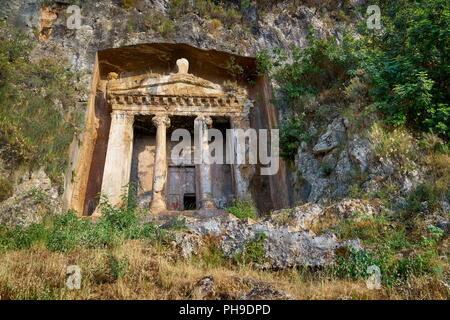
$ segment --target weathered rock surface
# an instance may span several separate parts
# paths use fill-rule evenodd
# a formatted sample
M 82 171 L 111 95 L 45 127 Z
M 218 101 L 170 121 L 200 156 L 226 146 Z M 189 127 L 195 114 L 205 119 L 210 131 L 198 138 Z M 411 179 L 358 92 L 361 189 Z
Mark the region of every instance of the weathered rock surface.
M 241 297 L 240 296 L 240 300 L 293 300 L 292 296 L 286 292 L 269 287 L 256 287 L 249 292 L 245 295 Z
M 330 151 L 336 147 L 345 139 L 345 135 L 346 129 L 345 122 L 348 122 L 348 120 L 341 118 L 337 118 L 328 126 L 327 130 L 319 139 L 316 145 L 314 146 L 313 151 L 314 154 L 319 154 L 326 153 Z
M 190 292 L 190 296 L 194 299 L 199 300 L 206 299 L 210 299 L 214 298 L 215 292 L 215 282 L 213 277 L 211 276 L 205 276 L 196 282 L 192 288 Z
M 202 240 L 202 238 L 197 235 L 193 234 L 176 232 L 174 235 L 174 244 L 180 251 L 181 256 L 185 259 L 189 258 L 193 255 L 198 254 L 201 247 L 204 243 Z
M 59 214 L 62 210 L 62 205 L 57 190 L 52 185 L 50 180 L 42 168 L 41 170 L 26 175 L 21 179 L 21 183 L 17 185 L 12 196 L 4 201 L 0 203 L 0 225 L 4 224 L 10 227 L 19 226 L 27 226 L 33 223 L 37 223 L 41 222 L 44 215 L 49 213 L 54 214 Z
M 224 255 L 230 258 L 237 254 L 242 253 L 247 244 L 253 242 L 257 239 L 259 234 L 264 233 L 264 238 L 262 244 L 264 251 L 264 258 L 267 261 L 259 266 L 263 268 L 286 268 L 298 266 L 319 266 L 333 263 L 335 258 L 335 250 L 354 243 L 340 243 L 332 233 L 317 235 L 308 231 L 292 231 L 286 226 L 277 226 L 270 220 L 256 222 L 249 219 L 230 219 L 228 222 L 215 218 L 205 220 L 193 221 L 186 224 L 187 230 L 200 236 L 210 235 L 212 234 L 219 237 L 219 246 Z M 208 228 L 212 225 L 216 227 L 212 229 Z
M 374 216 L 378 214 L 380 210 L 378 205 L 368 200 L 352 199 L 344 199 L 329 206 L 325 206 L 315 203 L 309 203 L 289 209 L 284 209 L 272 212 L 271 220 L 278 225 L 287 225 L 290 231 L 312 231 L 317 233 L 330 227 L 336 224 L 339 220 L 356 216 Z

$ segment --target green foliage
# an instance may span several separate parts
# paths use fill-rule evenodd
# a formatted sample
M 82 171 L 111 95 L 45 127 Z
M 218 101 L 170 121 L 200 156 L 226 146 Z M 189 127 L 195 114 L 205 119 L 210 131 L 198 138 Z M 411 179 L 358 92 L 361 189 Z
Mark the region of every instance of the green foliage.
M 380 1 L 383 14 L 384 31 L 374 36 L 371 44 L 373 49 L 368 51 L 364 66 L 370 76 L 370 94 L 376 106 L 386 117 L 386 121 L 394 125 L 408 124 L 424 130 L 431 130 L 447 139 L 450 137 L 449 124 L 450 108 L 448 102 L 450 97 L 448 91 L 450 75 L 449 53 L 450 45 L 450 12 L 447 0 L 410 1 L 403 0 L 401 1 Z
M 275 49 L 271 56 L 265 51 L 259 52 L 257 56 L 257 69 L 261 73 L 273 70 L 275 80 L 280 84 L 286 102 L 292 107 L 298 104 L 304 104 L 306 97 L 317 94 L 321 91 L 338 88 L 343 90 L 343 85 L 349 80 L 356 67 L 359 58 L 355 47 L 355 43 L 350 38 L 346 37 L 339 44 L 334 38 L 319 40 L 314 38 L 311 29 L 308 36 L 309 47 L 303 50 L 293 46 L 288 54 L 279 48 Z M 288 63 L 288 56 L 293 61 Z
M 430 225 L 426 228 L 417 216 L 404 216 L 386 212 L 377 217 L 363 216 L 355 216 L 349 219 L 341 220 L 333 230 L 340 239 L 360 239 L 367 249 L 359 251 L 353 250 L 340 255 L 332 269 L 339 278 L 364 279 L 368 277 L 368 266 L 375 265 L 380 268 L 383 283 L 389 286 L 404 280 L 411 276 L 419 276 L 425 274 L 434 274 L 439 276 L 441 269 L 438 256 L 448 256 L 448 252 L 444 252 L 441 245 L 444 238 L 444 232 L 440 228 Z
M 262 264 L 268 260 L 265 256 L 265 251 L 263 246 L 266 236 L 263 232 L 256 233 L 255 239 L 249 241 L 244 244 L 243 249 L 241 253 L 236 253 L 233 258 L 237 264 L 241 265 Z
M 227 211 L 235 216 L 240 219 L 247 218 L 256 219 L 256 213 L 257 213 L 256 209 L 251 201 L 235 201 L 233 205 L 225 209 Z
M 434 270 L 431 263 L 433 253 L 428 252 L 407 258 L 403 257 L 398 258 L 389 251 L 382 251 L 375 253 L 370 250 L 362 250 L 358 251 L 354 250 L 350 250 L 348 257 L 339 257 L 334 267 L 337 276 L 341 278 L 349 278 L 356 280 L 361 278 L 366 279 L 370 276 L 369 269 L 370 266 L 377 266 L 380 270 L 382 283 L 388 286 L 392 285 L 406 279 L 412 275 L 417 276 L 433 272 Z
M 136 0 L 120 0 L 120 2 L 121 6 L 125 9 L 130 9 L 135 6 L 136 2 Z
M 170 37 L 174 36 L 175 32 L 175 25 L 171 19 L 166 17 L 157 11 L 155 10 L 151 10 L 144 20 L 144 23 L 148 28 L 153 30 L 158 33 L 163 37 Z
M 48 198 L 48 195 L 42 190 L 37 188 L 33 188 L 28 192 L 28 196 L 30 196 L 33 200 L 33 201 L 37 203 L 41 203 L 45 202 Z
M 198 0 L 189 1 L 181 0 L 171 0 L 169 3 L 169 17 L 175 20 L 180 19 L 189 14 L 196 14 L 201 17 L 208 19 L 218 19 L 222 24 L 228 28 L 241 23 L 242 15 L 237 9 L 237 7 L 232 3 L 224 1 Z
M 6 178 L 1 176 L 0 179 L 0 202 L 5 200 L 11 196 L 13 192 L 13 185 L 11 181 L 10 181 Z
M 236 61 L 235 57 L 232 56 L 226 63 L 226 67 L 228 71 L 228 72 L 232 77 L 236 79 L 242 77 L 242 76 L 244 72 L 244 68 L 236 62 Z
M 151 223 L 140 223 L 137 214 L 132 206 L 126 205 L 121 208 L 112 207 L 110 204 L 103 200 L 102 205 L 102 215 L 98 221 L 94 222 L 78 216 L 73 213 L 54 216 L 50 224 L 34 224 L 28 227 L 18 227 L 11 229 L 4 226 L 0 228 L 0 249 L 9 250 L 26 248 L 30 247 L 32 243 L 41 242 L 45 244 L 48 249 L 61 252 L 69 252 L 78 247 L 93 248 L 101 248 L 117 246 L 125 239 L 140 239 L 147 240 L 151 242 L 168 243 L 172 238 L 168 232 L 158 227 Z
M 22 33 L 9 27 L 4 23 L 0 23 L 0 105 L 0 142 L 3 156 L 16 164 L 25 163 L 33 167 L 44 166 L 51 179 L 62 184 L 62 174 L 67 164 L 67 153 L 68 147 L 78 129 L 80 116 L 75 107 L 77 93 L 73 83 L 74 79 L 77 75 L 70 71 L 68 64 L 60 58 L 46 57 L 35 61 L 31 61 L 31 51 L 34 45 L 33 41 Z
M 108 274 L 112 281 L 116 281 L 126 272 L 129 267 L 129 263 L 127 258 L 123 257 L 119 259 L 111 254 L 108 258 L 107 262 L 108 270 Z
M 407 125 L 421 130 L 434 132 L 447 140 L 450 136 L 449 80 L 450 76 L 449 52 L 450 44 L 450 11 L 446 0 L 411 1 L 407 0 L 396 1 L 388 0 L 380 0 L 379 4 L 383 14 L 383 31 L 376 33 L 368 30 L 364 20 L 361 24 L 359 40 L 346 35 L 338 42 L 332 38 L 319 40 L 315 39 L 310 31 L 308 39 L 309 47 L 303 50 L 293 47 L 288 54 L 277 48 L 271 55 L 266 50 L 257 54 L 258 70 L 261 74 L 270 70 L 281 87 L 285 102 L 294 110 L 300 105 L 304 107 L 310 100 L 310 96 L 345 106 L 345 100 L 339 101 L 346 96 L 344 88 L 348 86 L 361 88 L 359 94 L 371 99 L 374 109 L 380 112 L 387 123 L 396 126 Z M 361 71 L 365 74 L 355 82 L 355 76 Z M 361 97 L 364 102 L 366 97 Z
M 226 258 L 222 251 L 215 240 L 210 238 L 206 240 L 206 244 L 203 248 L 199 255 L 192 257 L 193 262 L 198 262 L 202 263 L 205 267 L 215 267 L 222 266 L 227 263 Z
M 441 206 L 440 201 L 443 195 L 445 199 L 446 194 L 442 195 L 442 192 L 433 184 L 424 183 L 417 186 L 406 198 L 406 204 L 404 210 L 406 215 L 412 216 L 419 214 L 425 214 L 438 211 Z M 450 191 L 448 188 L 447 191 L 447 196 Z
M 10 229 L 4 227 L 0 227 L 0 248 L 7 249 L 25 249 L 30 247 L 33 242 L 45 242 L 47 238 L 47 232 L 43 225 L 39 224 L 33 224 L 26 228 L 22 228 L 18 227 Z

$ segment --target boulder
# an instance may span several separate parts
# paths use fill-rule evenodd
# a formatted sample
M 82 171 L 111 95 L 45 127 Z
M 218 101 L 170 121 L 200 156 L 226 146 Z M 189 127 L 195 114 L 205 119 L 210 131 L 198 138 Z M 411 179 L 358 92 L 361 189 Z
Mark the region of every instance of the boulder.
M 62 211 L 62 204 L 57 189 L 53 187 L 50 180 L 42 168 L 30 174 L 26 174 L 21 181 L 16 187 L 12 196 L 4 201 L 0 203 L 0 223 L 11 227 L 20 226 L 25 227 L 34 223 L 40 223 L 46 214 L 60 214 Z
M 196 282 L 192 288 L 190 292 L 190 296 L 195 300 L 210 299 L 214 298 L 215 292 L 215 282 L 213 277 L 211 276 L 205 276 Z
M 314 146 L 313 151 L 314 154 L 322 154 L 327 153 L 336 147 L 345 139 L 346 135 L 346 124 L 345 126 L 346 120 L 343 118 L 337 118 L 327 127 L 327 131 L 320 137 L 316 145 Z

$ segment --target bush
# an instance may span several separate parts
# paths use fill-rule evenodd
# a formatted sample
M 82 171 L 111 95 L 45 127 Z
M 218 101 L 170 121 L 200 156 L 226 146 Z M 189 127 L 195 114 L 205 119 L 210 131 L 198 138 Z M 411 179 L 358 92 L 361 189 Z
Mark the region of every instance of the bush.
M 243 249 L 241 253 L 237 253 L 232 257 L 238 264 L 242 265 L 257 264 L 263 264 L 268 260 L 265 256 L 265 252 L 263 244 L 266 237 L 264 233 L 260 232 L 256 234 L 255 239 L 249 241 L 244 244 Z
M 190 1 L 180 0 L 171 0 L 169 4 L 169 17 L 172 19 L 178 19 L 183 17 L 188 14 L 194 13 L 206 19 L 218 19 L 222 24 L 228 28 L 230 28 L 234 25 L 241 24 L 242 14 L 237 10 L 235 5 L 231 3 L 225 3 L 225 1 L 197 0 L 193 0 L 191 6 Z
M 235 201 L 234 205 L 225 209 L 227 211 L 235 216 L 240 219 L 248 218 L 255 219 L 256 219 L 256 213 L 257 213 L 256 209 L 251 201 Z
M 438 134 L 447 141 L 450 137 L 449 72 L 450 65 L 447 58 L 450 47 L 450 13 L 446 0 L 411 1 L 400 1 L 379 1 L 383 14 L 383 31 L 377 33 L 367 30 L 365 21 L 361 22 L 360 36 L 357 40 L 345 35 L 339 42 L 332 39 L 315 40 L 311 32 L 308 38 L 309 47 L 303 51 L 294 47 L 288 54 L 277 48 L 271 55 L 264 51 L 257 55 L 258 68 L 259 72 L 273 71 L 274 77 L 280 85 L 284 101 L 292 108 L 305 105 L 311 96 L 319 97 L 329 91 L 326 104 L 331 102 L 345 106 L 345 101 L 341 97 L 358 101 L 366 101 L 366 94 L 370 98 L 372 105 L 384 118 L 387 123 L 397 127 L 405 125 L 417 129 Z M 360 89 L 358 93 L 364 96 L 359 99 L 353 95 L 345 94 L 345 87 L 354 87 L 355 84 Z M 366 76 L 357 83 L 351 83 L 351 79 L 360 72 Z M 293 62 L 288 62 L 287 56 Z
M 144 23 L 148 28 L 153 30 L 158 33 L 163 37 L 171 37 L 174 35 L 175 31 L 175 24 L 168 18 L 159 12 L 155 10 L 153 10 L 149 12 L 144 21 Z
M 46 57 L 36 61 L 31 61 L 30 53 L 34 46 L 34 41 L 21 32 L 14 29 L 1 22 L 0 27 L 0 105 L 0 139 L 2 146 L 2 155 L 12 163 L 18 164 L 23 163 L 33 167 L 43 166 L 51 179 L 55 182 L 62 184 L 62 173 L 66 167 L 68 159 L 67 154 L 68 148 L 79 128 L 81 121 L 81 115 L 76 109 L 75 103 L 77 95 L 76 87 L 72 84 L 78 75 L 70 71 L 69 64 L 61 58 Z
M 4 228 L 0 228 L 0 233 L 1 237 L 0 242 L 0 248 L 11 250 L 18 249 L 23 249 L 30 248 L 31 244 L 35 242 L 45 242 L 48 236 L 48 232 L 42 224 L 33 224 L 26 228 L 17 227 L 10 229 Z
M 432 264 L 433 253 L 429 252 L 418 254 L 408 258 L 395 256 L 388 250 L 382 251 L 375 253 L 369 250 L 351 250 L 348 257 L 339 257 L 336 263 L 333 267 L 336 274 L 339 278 L 349 278 L 354 280 L 361 279 L 367 279 L 370 275 L 370 271 L 369 267 L 374 266 L 380 267 L 381 275 L 381 280 L 384 285 L 391 286 L 407 279 L 412 276 L 418 276 L 434 272 L 435 270 Z
M 172 236 L 167 231 L 163 230 L 151 223 L 140 223 L 131 199 L 124 198 L 125 205 L 120 208 L 113 207 L 108 202 L 103 199 L 101 203 L 102 216 L 96 222 L 92 222 L 76 215 L 70 212 L 66 214 L 54 216 L 47 224 L 35 224 L 25 227 L 8 228 L 5 226 L 0 226 L 0 249 L 5 250 L 28 248 L 34 243 L 41 242 L 45 244 L 48 249 L 61 252 L 69 252 L 78 247 L 93 248 L 98 248 L 113 247 L 119 245 L 124 239 L 141 239 L 166 244 L 172 241 Z
M 85 221 L 81 218 L 72 213 L 59 216 L 56 216 L 53 221 L 53 226 L 49 234 L 47 241 L 47 246 L 50 250 L 63 252 L 67 252 L 73 250 L 74 248 L 83 244 L 83 239 L 86 239 L 86 233 L 89 231 L 90 223 L 89 221 Z
M 405 216 L 386 212 L 377 217 L 366 217 L 356 216 L 340 221 L 333 231 L 340 239 L 360 239 L 367 249 L 358 251 L 352 249 L 341 253 L 332 269 L 339 278 L 366 279 L 369 275 L 369 266 L 376 265 L 381 271 L 382 282 L 386 285 L 391 286 L 407 279 L 412 276 L 420 276 L 426 274 L 439 273 L 440 268 L 439 256 L 449 254 L 442 250 L 440 245 L 444 238 L 444 231 L 429 224 L 427 229 L 417 217 Z
M 312 136 L 307 130 L 306 124 L 303 120 L 302 116 L 297 115 L 287 119 L 281 126 L 280 131 L 280 156 L 287 160 L 294 160 L 298 152 L 298 149 L 302 141 L 309 143 L 313 142 L 312 141 Z
M 274 50 L 272 54 L 268 54 L 266 50 L 257 54 L 257 70 L 261 73 L 272 71 L 274 77 L 280 86 L 284 99 L 291 108 L 299 104 L 304 105 L 310 95 L 316 95 L 322 91 L 334 89 L 344 90 L 344 86 L 350 79 L 352 74 L 356 72 L 356 68 L 360 57 L 357 55 L 354 41 L 347 37 L 339 44 L 334 38 L 319 40 L 314 38 L 312 30 L 310 30 L 308 36 L 309 47 L 303 50 L 296 47 L 292 47 L 290 52 L 286 52 L 278 48 Z M 338 95 L 334 95 L 334 99 L 339 98 Z M 288 58 L 293 61 L 288 63 Z
M 426 131 L 432 131 L 447 139 L 450 137 L 450 107 L 448 103 L 450 97 L 448 92 L 449 78 L 448 71 L 450 67 L 447 56 L 450 48 L 450 14 L 447 1 L 443 0 L 413 1 L 403 0 L 401 1 L 382 1 L 382 6 L 384 30 L 374 37 L 375 41 L 370 44 L 374 49 L 368 51 L 365 68 L 370 76 L 370 94 L 373 99 L 378 110 L 386 116 L 385 120 L 395 126 L 407 124 Z M 367 36 L 367 41 L 371 41 L 371 37 Z
M 127 258 L 122 256 L 121 260 L 114 256 L 110 255 L 108 258 L 107 262 L 108 270 L 108 275 L 112 281 L 116 281 L 126 272 L 129 267 L 129 263 Z

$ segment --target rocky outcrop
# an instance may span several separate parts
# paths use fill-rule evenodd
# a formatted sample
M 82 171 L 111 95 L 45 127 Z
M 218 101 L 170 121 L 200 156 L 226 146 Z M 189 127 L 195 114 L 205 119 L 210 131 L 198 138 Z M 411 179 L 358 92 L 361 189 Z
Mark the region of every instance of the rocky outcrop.
M 213 276 L 205 276 L 194 283 L 189 292 L 188 296 L 193 299 L 199 300 L 220 299 L 224 299 L 231 300 L 229 299 L 250 300 L 292 300 L 293 298 L 290 294 L 282 290 L 277 289 L 270 283 L 247 278 L 235 277 L 228 280 L 239 285 L 252 288 L 248 292 L 242 295 L 242 293 L 234 294 L 220 290 Z
M 237 219 L 230 216 L 228 219 L 211 218 L 202 220 L 191 220 L 186 223 L 186 227 L 189 232 L 201 237 L 213 235 L 218 238 L 218 244 L 221 250 L 226 257 L 231 258 L 243 253 L 248 245 L 253 243 L 262 246 L 264 253 L 261 259 L 265 262 L 257 263 L 259 267 L 279 269 L 300 266 L 311 266 L 309 267 L 321 266 L 333 263 L 336 256 L 334 250 L 349 246 L 358 246 L 353 242 L 339 242 L 334 235 L 330 233 L 318 235 L 308 230 L 294 231 L 287 226 L 276 225 L 273 220 L 255 221 L 248 219 Z M 261 239 L 260 235 L 264 235 Z M 191 253 L 195 253 L 192 249 Z
M 278 210 L 273 212 L 271 218 L 277 225 L 288 225 L 291 231 L 311 231 L 318 233 L 329 228 L 334 225 L 340 220 L 357 216 L 376 216 L 380 210 L 379 205 L 372 201 L 356 199 L 344 199 L 329 206 L 325 206 L 314 203 L 309 203 L 289 209 Z
M 284 291 L 279 290 L 269 287 L 255 287 L 249 292 L 245 295 L 241 297 L 240 296 L 240 300 L 293 300 L 293 297 L 291 295 Z
M 338 146 L 346 137 L 346 127 L 348 124 L 348 120 L 341 118 L 337 118 L 328 126 L 327 130 L 319 139 L 317 143 L 313 148 L 313 153 L 317 155 L 318 154 L 325 154 L 329 152 Z
M 196 282 L 193 286 L 189 294 L 191 298 L 198 300 L 206 299 L 210 299 L 214 298 L 215 292 L 215 281 L 213 277 L 211 276 L 205 276 Z

